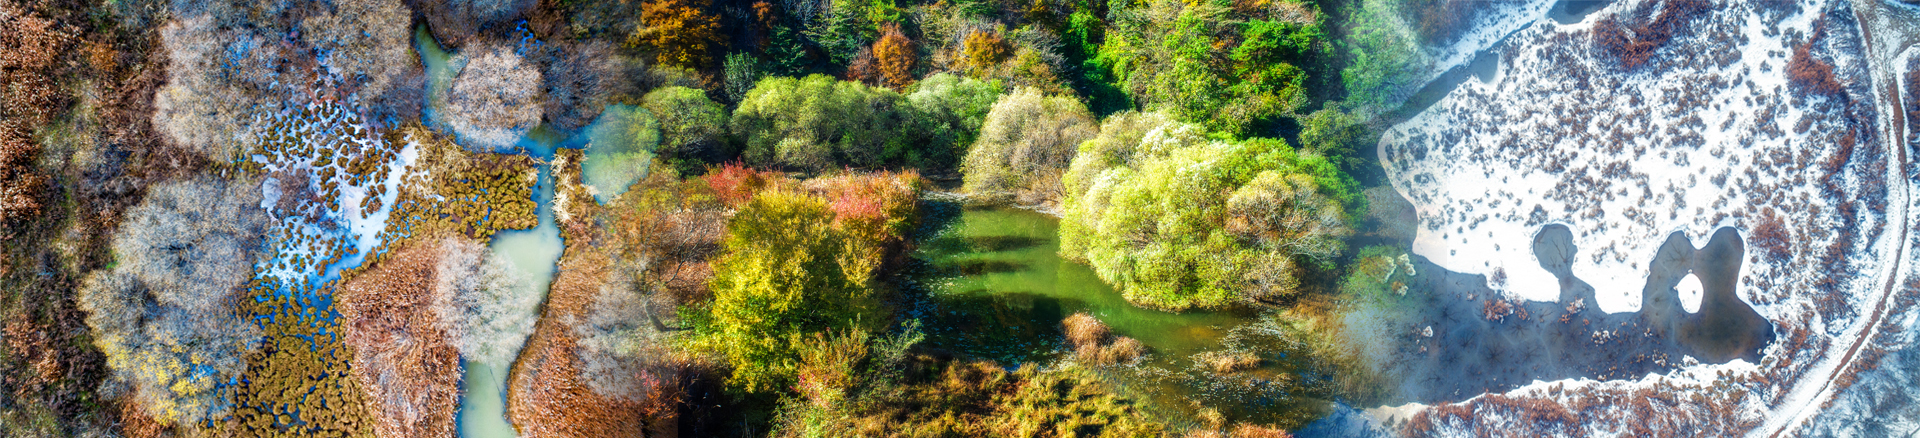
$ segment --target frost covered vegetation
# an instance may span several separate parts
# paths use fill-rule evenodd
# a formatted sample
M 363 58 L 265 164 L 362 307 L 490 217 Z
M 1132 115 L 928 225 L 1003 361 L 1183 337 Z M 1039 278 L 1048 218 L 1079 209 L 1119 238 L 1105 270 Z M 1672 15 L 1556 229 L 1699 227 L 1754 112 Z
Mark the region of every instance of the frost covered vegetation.
M 1406 170 L 1445 151 L 1406 145 L 1407 126 L 1388 133 L 1387 170 L 1373 164 L 1381 133 L 1420 88 L 1522 24 L 1489 19 L 1538 13 L 1540 2 L 1335 0 L 1078 1 L 334 0 L 253 2 L 0 0 L 0 341 L 0 436 L 445 436 L 457 433 L 465 365 L 504 371 L 507 421 L 522 436 L 1278 436 L 1323 414 L 1329 401 L 1369 403 L 1384 399 L 1377 380 L 1418 311 L 1407 301 L 1416 237 L 1439 231 L 1431 192 L 1408 184 Z M 1562 38 L 1543 26 L 1516 33 L 1535 47 L 1582 45 L 1569 92 L 1528 82 L 1473 86 L 1436 106 L 1464 121 L 1415 120 L 1471 147 L 1469 163 L 1519 163 L 1569 174 L 1555 194 L 1573 223 L 1617 207 L 1652 223 L 1663 213 L 1574 197 L 1630 198 L 1615 180 L 1647 180 L 1647 172 L 1596 161 L 1600 155 L 1672 160 L 1688 186 L 1740 187 L 1752 196 L 1686 198 L 1676 184 L 1650 204 L 1685 216 L 1689 207 L 1773 203 L 1710 220 L 1745 225 L 1762 273 L 1850 269 L 1851 235 L 1882 233 L 1890 206 L 1832 200 L 1886 198 L 1876 132 L 1846 121 L 1865 113 L 1861 62 L 1843 57 L 1857 28 L 1832 6 L 1818 16 L 1767 5 L 1735 10 L 1788 24 L 1713 51 L 1687 44 L 1741 29 L 1693 24 L 1718 13 L 1718 3 L 1673 0 L 1606 15 Z M 1207 339 L 1205 351 L 1166 350 L 1113 316 L 1071 307 L 1046 316 L 1042 363 L 994 363 L 924 343 L 916 246 L 942 223 L 929 198 L 1026 207 L 1059 217 L 1059 256 L 1085 266 L 1134 306 L 1170 311 L 1231 312 L 1235 327 L 1182 327 L 1181 335 Z M 1794 323 L 1860 323 L 1876 304 L 1844 299 L 1852 277 L 1755 279 L 1761 289 L 1810 288 L 1833 298 L 1802 303 L 1782 292 L 1742 295 L 1770 309 L 1794 348 L 1838 345 Z M 490 244 L 500 232 L 535 228 L 564 239 L 552 281 L 538 285 Z M 1511 108 L 1551 92 L 1614 99 L 1622 126 L 1594 131 L 1558 106 L 1544 119 Z M 1528 126 L 1607 143 L 1606 154 L 1537 157 L 1512 137 Z M 1658 103 L 1613 94 L 1618 75 L 1676 72 L 1723 95 L 1661 89 Z M 1506 403 L 1526 394 L 1428 410 L 1412 428 L 1473 427 L 1471 412 L 1561 412 Z M 1717 147 L 1729 125 L 1791 141 L 1748 153 Z M 1509 51 L 1500 62 L 1543 75 L 1564 56 Z M 1666 127 L 1645 120 L 1670 102 L 1711 114 Z M 1151 397 L 1173 387 L 1207 391 L 1190 406 L 1159 405 Z M 1785 193 L 1759 176 L 1802 167 L 1815 170 Z M 1676 49 L 1714 62 L 1713 72 L 1676 67 Z M 1524 208 L 1489 193 L 1459 208 Z M 1512 272 L 1489 267 L 1485 279 L 1501 290 Z M 1688 164 L 1712 161 L 1736 170 L 1697 173 Z M 997 252 L 1024 242 L 969 242 Z M 1499 103 L 1490 111 L 1463 111 L 1462 102 Z M 1646 149 L 1649 138 L 1694 150 Z

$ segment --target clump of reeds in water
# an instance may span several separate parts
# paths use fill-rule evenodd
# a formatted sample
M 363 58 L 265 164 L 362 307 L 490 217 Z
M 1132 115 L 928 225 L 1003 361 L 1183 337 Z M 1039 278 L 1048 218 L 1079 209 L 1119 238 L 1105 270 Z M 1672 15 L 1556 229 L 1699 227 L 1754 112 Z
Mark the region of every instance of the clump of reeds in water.
M 1114 335 L 1106 325 L 1085 312 L 1078 312 L 1064 319 L 1063 324 L 1068 342 L 1073 349 L 1078 360 L 1084 363 L 1096 365 L 1110 365 L 1134 362 L 1145 354 L 1145 346 L 1138 341 L 1129 337 Z

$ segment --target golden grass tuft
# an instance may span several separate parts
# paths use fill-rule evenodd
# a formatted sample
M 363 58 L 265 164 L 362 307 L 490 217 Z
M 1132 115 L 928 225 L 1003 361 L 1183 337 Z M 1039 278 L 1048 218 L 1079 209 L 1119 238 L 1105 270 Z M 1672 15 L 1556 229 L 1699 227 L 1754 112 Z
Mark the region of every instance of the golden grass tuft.
M 1110 365 L 1130 363 L 1142 357 L 1146 352 L 1145 346 L 1133 338 L 1114 335 L 1108 326 L 1085 312 L 1078 312 L 1062 320 L 1068 342 L 1079 361 L 1095 365 Z

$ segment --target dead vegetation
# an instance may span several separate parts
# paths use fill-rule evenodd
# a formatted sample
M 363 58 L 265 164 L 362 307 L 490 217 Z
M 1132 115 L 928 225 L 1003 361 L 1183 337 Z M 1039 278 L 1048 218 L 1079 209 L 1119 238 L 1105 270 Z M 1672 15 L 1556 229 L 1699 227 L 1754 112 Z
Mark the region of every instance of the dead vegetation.
M 345 284 L 335 298 L 346 343 L 356 351 L 350 368 L 359 385 L 367 390 L 367 408 L 379 437 L 446 436 L 452 435 L 461 379 L 460 352 L 450 340 L 437 302 L 451 301 L 452 297 L 434 295 L 449 292 L 436 286 L 435 270 L 441 251 L 431 240 L 404 249 Z
M 1108 326 L 1085 312 L 1078 312 L 1062 320 L 1068 342 L 1079 361 L 1094 365 L 1110 365 L 1131 363 L 1143 356 L 1146 352 L 1143 344 L 1133 338 L 1114 335 Z
M 1618 58 L 1622 69 L 1633 70 L 1647 63 L 1666 43 L 1680 34 L 1688 23 L 1714 9 L 1714 5 L 1709 0 L 1671 0 L 1664 2 L 1647 2 L 1632 11 L 1629 17 L 1609 16 L 1598 21 L 1593 27 L 1593 40 L 1597 46 Z M 1651 17 L 1657 7 L 1659 15 Z

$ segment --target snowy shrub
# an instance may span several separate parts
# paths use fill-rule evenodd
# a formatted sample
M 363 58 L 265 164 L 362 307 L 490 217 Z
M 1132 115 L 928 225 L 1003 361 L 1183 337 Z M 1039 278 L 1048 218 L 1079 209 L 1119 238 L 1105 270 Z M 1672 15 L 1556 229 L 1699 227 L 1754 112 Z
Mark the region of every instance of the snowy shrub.
M 436 287 L 448 302 L 441 304 L 445 310 L 440 315 L 449 331 L 449 336 L 463 357 L 470 361 L 485 363 L 500 369 L 511 363 L 533 329 L 538 316 L 537 309 L 541 302 L 541 291 L 514 268 L 511 261 L 474 241 L 451 237 L 441 242 L 439 263 L 435 268 Z
M 508 46 L 474 47 L 472 57 L 463 55 L 465 65 L 454 79 L 449 97 L 447 121 L 462 142 L 471 147 L 486 149 L 502 149 L 516 144 L 519 138 L 540 123 L 545 96 L 542 91 L 542 74 L 532 65 L 526 62 Z
M 1080 102 L 1070 96 L 1049 97 L 1032 88 L 1023 88 L 999 98 L 985 118 L 977 140 L 967 154 L 963 166 L 965 177 L 964 188 L 967 192 L 986 195 L 1012 195 L 1024 203 L 1057 205 L 1061 196 L 1060 176 L 1071 162 L 1080 143 L 1094 137 L 1099 128 L 1094 118 Z
M 214 418 L 231 407 L 223 384 L 237 377 L 247 366 L 243 357 L 260 337 L 258 325 L 237 315 L 236 303 L 261 256 L 267 221 L 257 183 L 205 177 L 167 182 L 153 186 L 141 204 L 129 210 L 113 242 L 114 266 L 90 275 L 78 292 L 79 307 L 88 313 L 87 324 L 93 328 L 94 344 L 100 348 L 115 376 L 134 385 L 137 400 L 151 416 L 165 423 L 188 422 Z

